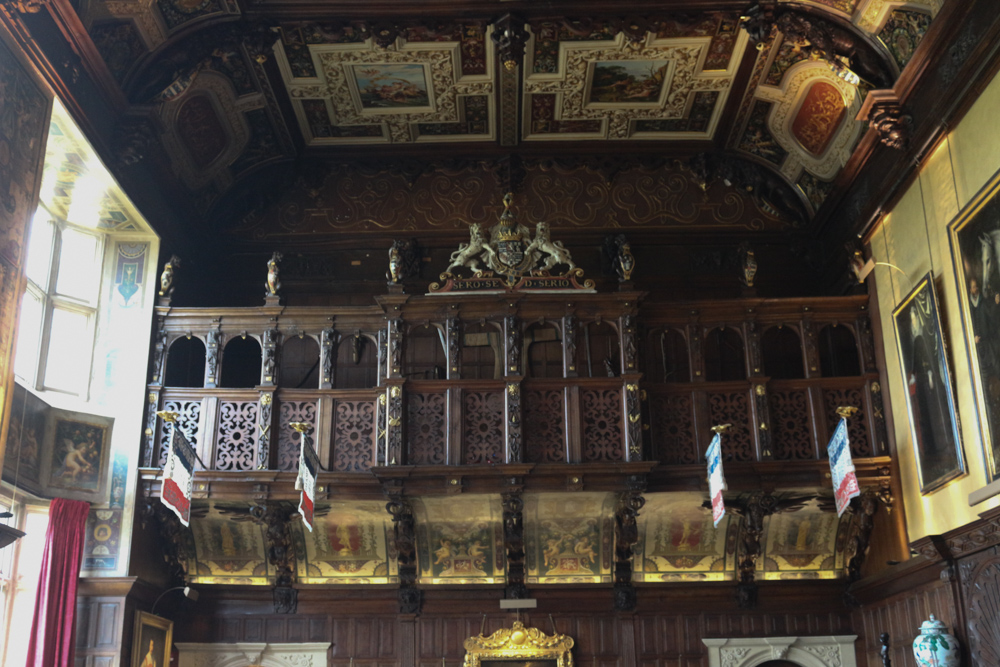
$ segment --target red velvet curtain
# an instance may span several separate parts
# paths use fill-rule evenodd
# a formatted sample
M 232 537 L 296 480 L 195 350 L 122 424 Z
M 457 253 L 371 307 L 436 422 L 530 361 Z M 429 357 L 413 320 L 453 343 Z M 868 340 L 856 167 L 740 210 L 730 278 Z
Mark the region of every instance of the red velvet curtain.
M 89 504 L 81 501 L 55 499 L 50 506 L 49 520 L 27 656 L 26 667 L 73 667 L 76 596 Z

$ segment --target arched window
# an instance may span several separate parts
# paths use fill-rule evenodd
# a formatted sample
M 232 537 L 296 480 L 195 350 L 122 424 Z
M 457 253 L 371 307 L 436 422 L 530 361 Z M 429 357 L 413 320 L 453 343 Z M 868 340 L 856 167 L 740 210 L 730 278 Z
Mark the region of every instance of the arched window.
M 447 360 L 445 352 L 445 344 L 443 330 L 432 324 L 414 326 L 408 331 L 404 340 L 404 376 L 411 379 L 446 379 Z
M 308 336 L 293 336 L 286 339 L 282 344 L 279 368 L 278 386 L 282 388 L 310 388 L 314 389 L 319 387 L 319 347 L 316 341 Z
M 614 377 L 619 375 L 621 371 L 621 356 L 619 339 L 617 330 L 610 322 L 590 322 L 581 328 L 580 337 L 577 342 L 577 369 L 580 377 Z
M 789 327 L 778 326 L 768 329 L 761 338 L 761 348 L 763 360 L 764 374 L 775 379 L 793 379 L 805 377 L 801 340 L 797 332 Z
M 819 337 L 819 348 L 822 376 L 827 377 L 856 376 L 861 374 L 859 353 L 856 340 L 851 329 L 844 325 L 833 324 L 825 326 L 821 329 Z
M 707 381 L 723 381 L 746 380 L 745 352 L 742 337 L 735 329 L 721 327 L 707 332 L 704 341 L 704 350 L 705 376 Z
M 651 383 L 691 382 L 690 363 L 686 337 L 679 331 L 674 329 L 654 330 L 648 338 L 645 374 Z
M 461 345 L 461 375 L 463 379 L 500 379 L 502 375 L 502 366 L 501 361 L 503 357 L 502 336 L 498 328 L 489 323 L 468 323 L 463 326 Z
M 258 385 L 260 381 L 262 357 L 261 347 L 257 340 L 250 336 L 236 336 L 227 342 L 223 351 L 221 380 L 218 386 L 228 388 L 252 388 Z
M 528 327 L 524 335 L 524 341 L 526 364 L 526 368 L 530 377 L 541 378 L 563 378 L 563 348 L 559 329 L 553 324 L 536 322 Z
M 188 338 L 183 336 L 174 341 L 170 346 L 167 354 L 164 378 L 164 386 L 175 387 L 204 387 L 204 381 L 206 350 L 204 343 L 197 337 Z
M 378 370 L 377 345 L 370 337 L 360 334 L 343 337 L 337 348 L 336 355 L 336 366 L 334 370 L 334 388 L 339 389 L 372 388 L 378 385 Z

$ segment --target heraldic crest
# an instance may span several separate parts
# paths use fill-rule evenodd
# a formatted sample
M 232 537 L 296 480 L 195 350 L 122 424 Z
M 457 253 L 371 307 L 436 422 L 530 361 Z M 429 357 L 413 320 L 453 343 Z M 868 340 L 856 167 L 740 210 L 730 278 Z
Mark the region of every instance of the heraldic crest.
M 560 241 L 551 241 L 548 222 L 537 223 L 533 239 L 530 228 L 519 223 L 511 208 L 513 193 L 507 193 L 503 199 L 504 209 L 499 221 L 486 233 L 479 223 L 470 224 L 470 242 L 460 244 L 459 249 L 452 253 L 449 266 L 440 277 L 441 283 L 431 283 L 431 293 L 538 289 L 551 290 L 593 290 L 593 280 L 586 280 L 582 286 L 577 279 L 583 277 L 583 270 L 576 266 L 569 252 Z M 472 275 L 467 278 L 458 274 L 459 269 L 468 269 Z M 565 266 L 564 273 L 553 274 L 553 268 Z

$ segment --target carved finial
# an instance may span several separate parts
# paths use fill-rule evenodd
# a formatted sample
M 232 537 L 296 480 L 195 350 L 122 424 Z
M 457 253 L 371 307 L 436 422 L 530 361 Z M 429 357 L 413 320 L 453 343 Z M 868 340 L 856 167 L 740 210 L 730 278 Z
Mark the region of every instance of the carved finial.
M 292 422 L 288 424 L 292 429 L 299 433 L 306 433 L 313 428 L 311 423 L 305 422 Z
M 172 295 L 173 289 L 174 269 L 180 265 L 181 259 L 176 255 L 172 255 L 165 265 L 160 277 L 160 286 L 159 295 L 163 297 L 168 297 Z
M 849 419 L 856 413 L 859 411 L 859 408 L 851 406 L 841 406 L 836 409 L 836 413 L 841 417 L 845 419 Z
M 165 422 L 170 423 L 176 423 L 180 413 L 173 411 L 159 411 L 155 413 L 159 417 Z
M 711 427 L 712 431 L 717 434 L 720 434 L 731 428 L 732 424 L 728 423 L 726 424 L 716 425 Z

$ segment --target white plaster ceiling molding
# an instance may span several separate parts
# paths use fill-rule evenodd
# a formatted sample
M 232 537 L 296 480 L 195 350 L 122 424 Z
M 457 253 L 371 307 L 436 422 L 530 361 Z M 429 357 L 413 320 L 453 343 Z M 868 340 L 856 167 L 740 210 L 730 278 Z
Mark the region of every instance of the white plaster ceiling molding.
M 326 667 L 328 661 L 327 654 L 332 643 L 282 643 L 278 644 L 256 643 L 230 643 L 226 644 L 194 643 L 175 643 L 179 654 L 177 667 Z
M 905 1 L 901 2 L 897 0 L 862 0 L 855 14 L 854 23 L 864 31 L 873 34 L 877 34 L 885 23 L 890 12 L 897 9 L 916 9 L 930 12 L 932 18 L 936 17 L 944 4 L 944 0 L 927 0 Z
M 832 180 L 847 162 L 859 137 L 864 124 L 855 120 L 863 101 L 859 95 L 857 87 L 835 75 L 824 61 L 803 61 L 790 68 L 785 74 L 780 87 L 760 85 L 756 97 L 773 103 L 768 118 L 768 126 L 774 138 L 788 154 L 781 166 L 781 172 L 793 182 L 797 181 L 803 169 L 823 180 Z M 792 125 L 812 85 L 820 81 L 832 85 L 840 94 L 846 108 L 838 126 L 822 154 L 817 156 L 806 150 L 792 132 Z
M 243 113 L 253 109 L 264 108 L 265 102 L 262 94 L 256 93 L 238 98 L 230 81 L 223 75 L 210 71 L 201 71 L 185 93 L 163 104 L 159 111 L 163 124 L 168 130 L 163 136 L 163 145 L 170 158 L 176 172 L 190 189 L 199 189 L 214 182 L 220 191 L 227 189 L 233 179 L 228 166 L 241 155 L 250 137 L 250 131 Z M 207 123 L 203 126 L 225 134 L 224 146 L 211 161 L 203 165 L 198 164 L 181 137 L 185 123 L 179 118 L 182 108 L 198 95 L 209 100 L 211 111 L 215 114 L 217 122 Z
M 660 38 L 649 32 L 644 43 L 632 45 L 621 32 L 612 40 L 596 41 L 562 41 L 559 45 L 558 70 L 553 73 L 533 73 L 534 35 L 530 39 L 527 49 L 523 95 L 524 115 L 523 136 L 525 140 L 636 139 L 704 139 L 713 137 L 732 84 L 734 75 L 748 42 L 747 31 L 739 30 L 727 70 L 704 70 L 712 36 Z M 697 93 L 718 93 L 707 126 L 697 131 L 676 130 L 672 128 L 639 130 L 638 121 L 681 121 L 689 116 Z M 551 121 L 564 124 L 567 131 L 540 131 L 533 113 L 535 95 L 555 98 Z M 616 67 L 629 77 L 604 86 L 602 94 L 595 94 L 595 77 L 612 71 Z M 617 84 L 623 84 L 619 91 L 611 90 Z
M 708 649 L 709 667 L 754 667 L 773 660 L 786 660 L 805 667 L 857 667 L 855 648 L 856 635 L 838 636 L 701 639 Z
M 143 42 L 149 51 L 153 51 L 166 41 L 168 29 L 156 5 L 156 0 L 93 0 L 82 7 L 82 12 L 84 25 L 89 29 L 94 22 L 110 19 L 133 19 L 137 30 Z
M 401 37 L 388 50 L 377 47 L 371 38 L 361 43 L 335 44 L 310 44 L 309 48 L 317 77 L 295 78 L 283 48 L 276 48 L 277 61 L 307 145 L 390 144 L 421 142 L 494 141 L 496 136 L 495 119 L 493 47 L 486 30 L 485 74 L 463 74 L 461 67 L 461 44 L 457 42 L 407 42 Z M 476 104 L 477 129 L 471 130 L 469 103 Z M 440 133 L 429 127 L 440 128 L 445 124 L 454 124 Z M 325 122 L 327 131 L 316 131 Z M 469 132 L 454 131 L 469 126 Z

